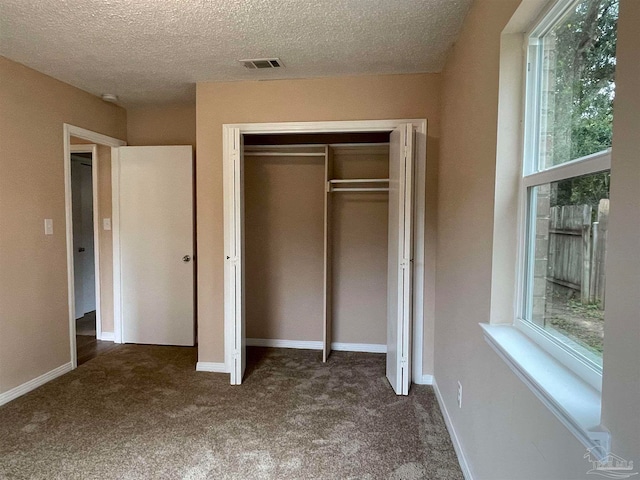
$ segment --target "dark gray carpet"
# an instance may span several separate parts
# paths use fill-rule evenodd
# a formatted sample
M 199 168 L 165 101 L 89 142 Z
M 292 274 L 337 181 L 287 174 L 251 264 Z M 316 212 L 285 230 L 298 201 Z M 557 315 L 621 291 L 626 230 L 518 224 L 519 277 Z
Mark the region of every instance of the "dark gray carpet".
M 318 352 L 275 349 L 251 349 L 246 381 L 242 386 L 229 386 L 228 375 L 194 372 L 196 350 L 189 348 L 127 345 L 91 360 L 74 371 L 0 408 L 0 478 L 86 479 L 463 479 L 431 386 L 413 386 L 409 397 L 396 397 L 384 376 L 385 355 L 335 352 L 327 364 L 320 363 Z

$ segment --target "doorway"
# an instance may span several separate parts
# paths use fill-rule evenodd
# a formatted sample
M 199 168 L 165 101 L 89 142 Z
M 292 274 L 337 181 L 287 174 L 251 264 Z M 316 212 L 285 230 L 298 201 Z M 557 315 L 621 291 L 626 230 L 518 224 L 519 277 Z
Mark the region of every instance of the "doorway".
M 110 211 L 104 211 L 104 204 L 110 204 L 110 179 L 109 166 L 112 147 L 124 145 L 123 141 L 77 127 L 64 124 L 64 160 L 68 293 L 70 349 L 71 362 L 74 368 L 101 353 L 114 347 L 114 337 L 112 316 L 111 269 L 111 236 Z
M 387 336 L 387 376 L 397 394 L 407 394 L 411 377 L 422 378 L 424 259 L 425 178 L 426 166 L 426 120 L 384 120 L 376 121 L 287 123 L 223 125 L 225 245 L 225 363 L 233 384 L 241 384 L 246 360 L 245 306 L 244 193 L 243 141 L 246 135 L 384 132 L 392 133 L 392 150 L 399 161 L 412 148 L 407 143 L 415 136 L 415 154 L 411 155 L 414 167 L 413 175 L 407 173 L 407 162 L 395 174 L 402 184 L 400 190 L 396 189 L 397 182 L 391 179 L 389 191 L 400 198 L 400 207 L 408 204 L 409 210 L 399 209 L 400 217 L 393 220 L 400 237 L 391 239 L 397 246 L 408 245 L 403 254 L 399 249 L 394 256 L 390 255 L 389 271 L 393 273 L 398 289 L 395 293 L 393 312 L 388 317 L 394 329 Z M 331 336 L 330 315 L 324 314 L 329 323 L 325 325 L 324 349 L 327 356 L 331 349 Z M 401 141 L 394 150 L 394 136 Z M 414 226 L 406 229 L 407 221 Z M 405 195 L 403 189 L 406 185 L 409 189 Z M 410 206 L 415 201 L 415 209 Z
M 99 259 L 99 249 L 95 247 L 100 244 L 94 226 L 94 206 L 97 202 L 97 186 L 94 177 L 93 161 L 98 159 L 94 154 L 97 145 L 89 145 L 73 144 L 71 148 L 71 169 L 72 201 L 74 284 L 76 335 L 76 344 L 78 364 L 84 363 L 95 356 L 96 352 L 98 333 L 101 329 L 101 318 L 98 314 L 99 296 Z

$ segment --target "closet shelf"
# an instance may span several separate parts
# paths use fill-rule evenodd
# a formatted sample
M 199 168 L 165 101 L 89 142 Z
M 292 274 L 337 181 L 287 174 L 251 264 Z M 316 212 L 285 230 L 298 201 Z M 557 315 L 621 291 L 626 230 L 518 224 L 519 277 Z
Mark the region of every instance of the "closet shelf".
M 312 152 L 284 152 L 262 151 L 245 151 L 243 156 L 262 156 L 260 157 L 270 156 L 285 157 L 283 156 L 300 157 L 324 157 L 326 153 Z

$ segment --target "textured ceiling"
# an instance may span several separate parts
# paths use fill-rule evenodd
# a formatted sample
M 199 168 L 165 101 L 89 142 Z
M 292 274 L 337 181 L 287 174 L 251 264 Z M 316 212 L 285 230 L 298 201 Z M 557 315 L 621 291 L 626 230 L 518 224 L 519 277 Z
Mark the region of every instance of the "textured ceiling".
M 437 72 L 442 68 L 447 50 L 456 38 L 471 0 L 0 0 L 0 55 L 11 59 L 97 95 L 107 92 L 117 94 L 124 106 L 151 104 L 193 102 L 196 82 L 310 77 L 391 73 Z M 247 70 L 237 60 L 262 57 L 279 57 L 287 67 L 279 70 Z

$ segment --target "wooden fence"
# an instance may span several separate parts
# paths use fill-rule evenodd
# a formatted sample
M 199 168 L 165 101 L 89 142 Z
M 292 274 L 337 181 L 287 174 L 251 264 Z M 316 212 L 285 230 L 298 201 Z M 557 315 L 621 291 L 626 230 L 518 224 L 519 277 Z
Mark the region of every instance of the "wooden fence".
M 549 239 L 547 280 L 580 292 L 581 303 L 597 303 L 604 310 L 606 245 L 609 208 L 609 199 L 604 199 L 599 202 L 596 222 L 592 222 L 593 214 L 592 207 L 588 205 L 550 207 L 549 232 Z

